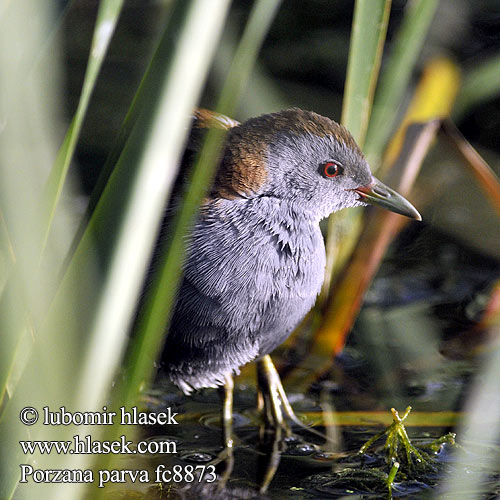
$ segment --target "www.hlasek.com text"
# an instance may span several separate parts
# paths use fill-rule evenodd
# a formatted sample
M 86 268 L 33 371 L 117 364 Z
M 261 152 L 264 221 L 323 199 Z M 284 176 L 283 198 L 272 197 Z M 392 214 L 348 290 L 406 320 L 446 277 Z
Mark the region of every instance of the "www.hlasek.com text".
M 18 441 L 24 454 L 34 454 L 38 452 L 42 454 L 49 454 L 53 452 L 60 454 L 177 454 L 177 444 L 175 441 L 163 440 L 149 440 L 139 441 L 135 446 L 133 441 L 127 440 L 125 434 L 115 441 L 107 441 L 93 440 L 90 434 L 85 436 L 74 435 L 72 440 L 56 441 Z

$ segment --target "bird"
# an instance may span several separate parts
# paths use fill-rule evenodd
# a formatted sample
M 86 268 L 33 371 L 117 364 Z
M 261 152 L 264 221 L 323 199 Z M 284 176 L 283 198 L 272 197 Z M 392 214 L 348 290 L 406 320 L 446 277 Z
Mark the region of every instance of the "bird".
M 325 246 L 319 223 L 331 214 L 346 208 L 373 204 L 420 221 L 420 214 L 407 200 L 373 176 L 363 152 L 347 129 L 333 120 L 311 111 L 293 108 L 252 118 L 241 124 L 227 117 L 205 110 L 196 110 L 193 129 L 196 133 L 207 127 L 227 128 L 228 132 L 213 184 L 202 203 L 197 217 L 187 237 L 187 249 L 183 265 L 183 276 L 162 355 L 162 366 L 165 373 L 185 394 L 204 388 L 224 386 L 226 391 L 223 415 L 226 420 L 231 420 L 233 378 L 246 363 L 257 361 L 260 375 L 268 389 L 267 398 L 277 424 L 282 422 L 282 409 L 288 417 L 295 418 L 269 354 L 284 342 L 313 306 L 322 286 L 325 270 Z

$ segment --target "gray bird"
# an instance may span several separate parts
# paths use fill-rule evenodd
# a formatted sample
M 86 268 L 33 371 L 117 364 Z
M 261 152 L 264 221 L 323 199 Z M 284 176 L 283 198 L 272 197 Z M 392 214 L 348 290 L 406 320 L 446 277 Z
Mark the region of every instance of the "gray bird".
M 164 368 L 170 379 L 186 393 L 196 389 L 230 384 L 230 376 L 238 373 L 241 366 L 253 360 L 260 360 L 274 384 L 274 393 L 285 407 L 289 406 L 268 354 L 284 341 L 313 306 L 323 283 L 325 267 L 325 247 L 319 224 L 320 220 L 341 209 L 370 203 L 419 220 L 421 216 L 408 201 L 373 177 L 364 155 L 348 131 L 333 120 L 308 111 L 291 109 L 250 119 L 229 129 L 224 154 L 212 189 L 202 204 L 198 218 L 191 231 L 184 267 L 184 274 L 163 355 Z M 205 126 L 213 117 L 207 112 L 198 112 L 197 119 Z

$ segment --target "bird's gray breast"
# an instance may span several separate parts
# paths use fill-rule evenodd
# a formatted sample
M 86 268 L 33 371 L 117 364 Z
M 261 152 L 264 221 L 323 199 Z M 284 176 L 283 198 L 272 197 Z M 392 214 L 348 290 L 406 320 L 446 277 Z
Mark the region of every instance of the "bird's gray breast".
M 285 340 L 313 305 L 322 283 L 325 263 L 324 246 L 318 223 L 291 211 L 277 199 L 263 197 L 252 200 L 220 200 L 204 207 L 190 236 L 188 253 L 184 268 L 184 279 L 180 291 L 170 333 L 167 340 L 171 348 L 170 362 L 180 373 L 199 365 L 195 370 L 199 374 L 205 361 L 208 369 L 220 373 L 234 371 L 246 362 L 270 352 Z M 217 366 L 208 366 L 209 351 L 211 364 L 215 358 Z M 182 358 L 185 354 L 186 358 L 185 369 Z
M 227 330 L 227 336 L 244 335 L 259 341 L 259 354 L 265 354 L 281 343 L 313 305 L 322 283 L 325 263 L 324 246 L 318 224 L 287 210 L 280 201 L 272 198 L 262 198 L 238 203 L 224 202 L 203 214 L 193 232 L 184 276 L 197 291 L 200 303 L 196 311 L 190 310 L 190 314 L 200 315 L 200 321 L 217 325 Z

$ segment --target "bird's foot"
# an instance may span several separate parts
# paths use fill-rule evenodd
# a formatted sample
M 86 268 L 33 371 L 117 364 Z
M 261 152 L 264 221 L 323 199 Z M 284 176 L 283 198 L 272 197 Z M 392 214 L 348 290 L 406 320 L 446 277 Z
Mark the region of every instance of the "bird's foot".
M 293 436 L 292 427 L 297 427 L 325 440 L 329 441 L 327 437 L 320 432 L 307 426 L 297 417 L 287 397 L 279 376 L 270 356 L 264 356 L 258 363 L 257 367 L 258 381 L 257 406 L 262 416 L 262 424 L 259 430 L 260 440 L 259 448 L 264 462 L 261 468 L 263 474 L 260 482 L 260 491 L 265 493 L 278 468 L 282 452 L 286 451 L 291 446 L 291 442 L 304 442 L 299 437 Z M 223 390 L 223 401 L 222 422 L 224 447 L 212 464 L 219 464 L 224 466 L 219 476 L 218 487 L 223 489 L 232 472 L 234 458 L 235 438 L 232 430 L 233 424 L 233 395 L 234 385 L 232 377 L 227 374 Z M 317 445 L 306 443 L 312 449 L 317 449 Z
M 278 373 L 270 356 L 266 355 L 258 361 L 257 366 L 258 389 L 257 396 L 257 409 L 263 417 L 265 424 L 264 430 L 271 430 L 275 433 L 283 437 L 288 437 L 292 436 L 291 425 L 292 424 L 326 441 L 330 441 L 328 437 L 322 433 L 304 424 L 296 415 L 289 401 L 282 384 Z

